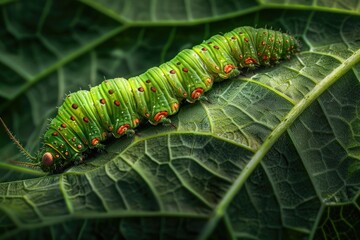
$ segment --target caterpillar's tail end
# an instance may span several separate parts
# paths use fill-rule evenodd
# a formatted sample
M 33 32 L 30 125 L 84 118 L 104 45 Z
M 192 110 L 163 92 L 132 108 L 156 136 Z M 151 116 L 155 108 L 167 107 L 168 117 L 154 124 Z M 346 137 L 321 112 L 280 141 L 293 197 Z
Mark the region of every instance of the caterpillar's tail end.
M 1 117 L 0 116 L 0 121 L 2 124 L 5 130 L 9 136 L 11 140 L 15 143 L 21 152 L 23 154 L 28 158 L 33 161 L 36 160 L 36 157 L 32 156 L 22 145 L 20 142 L 11 132 Z M 18 162 L 21 163 L 23 162 Z

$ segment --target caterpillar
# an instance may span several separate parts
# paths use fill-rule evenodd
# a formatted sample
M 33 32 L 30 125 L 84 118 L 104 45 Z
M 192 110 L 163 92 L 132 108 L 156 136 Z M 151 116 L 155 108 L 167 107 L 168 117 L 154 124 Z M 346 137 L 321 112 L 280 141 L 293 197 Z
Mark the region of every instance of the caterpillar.
M 52 173 L 61 171 L 69 165 L 85 161 L 84 153 L 90 149 L 100 149 L 104 147 L 101 143 L 111 134 L 116 138 L 126 135 L 132 135 L 141 122 L 148 121 L 154 125 L 161 123 L 171 124 L 170 116 L 178 112 L 181 101 L 185 99 L 190 103 L 207 98 L 203 94 L 212 88 L 213 83 L 238 76 L 243 68 L 254 69 L 259 66 L 268 66 L 276 64 L 282 59 L 288 59 L 300 49 L 299 43 L 293 36 L 277 31 L 262 28 L 258 29 L 246 26 L 237 28 L 222 35 L 216 35 L 191 49 L 182 50 L 171 60 L 162 64 L 158 67 L 153 67 L 141 74 L 128 79 L 118 78 L 103 81 L 100 85 L 93 87 L 88 90 L 81 90 L 67 95 L 63 103 L 58 109 L 58 114 L 51 121 L 43 139 L 43 146 L 36 156 L 30 155 L 11 134 L 1 119 L 0 119 L 12 139 L 20 146 L 20 150 L 32 160 L 34 166 L 39 166 L 43 171 Z

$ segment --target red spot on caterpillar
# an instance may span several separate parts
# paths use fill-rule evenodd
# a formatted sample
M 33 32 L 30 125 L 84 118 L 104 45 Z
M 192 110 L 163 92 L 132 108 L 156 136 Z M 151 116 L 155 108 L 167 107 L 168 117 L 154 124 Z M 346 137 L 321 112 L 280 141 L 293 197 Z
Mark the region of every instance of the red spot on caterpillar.
M 150 83 L 151 82 L 148 78 L 148 80 L 146 80 L 146 83 Z
M 105 102 L 105 99 L 100 99 L 100 103 L 103 104 L 105 104 L 106 100 Z
M 168 116 L 168 115 L 167 111 L 163 111 L 156 113 L 154 117 L 154 119 L 157 123 L 158 122 L 164 117 Z
M 113 94 L 115 92 L 111 89 L 109 90 L 108 91 L 109 94 Z
M 77 147 L 78 149 L 82 149 L 82 145 L 78 144 Z
M 156 92 L 156 88 L 155 87 L 151 87 L 151 91 L 154 92 Z
M 176 72 L 176 71 L 172 69 L 173 70 L 168 71 L 171 73 L 169 74 L 175 74 Z
M 263 57 L 263 61 L 264 59 L 265 61 L 269 59 L 270 58 L 266 55 L 264 55 Z
M 130 127 L 130 125 L 128 124 L 123 124 L 125 125 L 120 126 L 117 131 L 118 134 L 121 135 L 125 133 L 125 131 L 129 129 Z
M 98 138 L 94 138 L 91 140 L 91 144 L 94 146 L 98 144 L 99 143 L 99 139 Z
M 83 120 L 86 124 L 87 123 L 89 122 L 89 119 L 86 117 L 84 117 Z
M 75 121 L 75 117 L 73 115 L 72 117 L 71 115 L 70 120 Z
M 53 164 L 53 157 L 51 153 L 47 152 L 46 151 L 42 157 L 42 164 L 49 167 L 50 166 Z
M 227 74 L 233 70 L 234 68 L 235 70 L 235 66 L 231 64 L 227 64 L 226 66 L 225 64 L 224 71 L 226 74 Z
M 78 105 L 74 103 L 73 102 L 72 107 L 73 109 L 77 109 L 78 107 Z
M 262 45 L 264 46 L 266 43 L 265 41 L 262 41 L 261 44 Z
M 215 45 L 214 48 L 215 49 L 219 49 L 219 46 Z
M 144 88 L 143 87 L 139 87 L 138 90 L 140 92 L 144 92 Z
M 182 68 L 183 73 L 184 72 L 188 72 L 188 69 L 184 67 L 185 68 Z
M 204 51 L 207 51 L 207 48 L 204 47 L 200 50 Z
M 245 37 L 244 40 L 245 42 L 249 42 L 249 39 Z
M 150 115 L 150 113 L 146 113 L 145 116 L 148 118 Z
M 198 99 L 202 94 L 204 90 L 201 88 L 196 88 L 196 89 L 192 91 L 191 96 L 193 99 Z
M 61 126 L 62 128 L 66 128 L 66 124 L 64 123 L 62 123 Z
M 115 99 L 114 103 L 116 106 L 120 106 L 120 101 L 116 100 Z
M 256 63 L 256 60 L 253 58 L 249 57 L 245 59 L 245 64 L 247 65 Z
M 57 136 L 58 135 L 57 132 L 53 132 L 52 135 L 53 136 Z

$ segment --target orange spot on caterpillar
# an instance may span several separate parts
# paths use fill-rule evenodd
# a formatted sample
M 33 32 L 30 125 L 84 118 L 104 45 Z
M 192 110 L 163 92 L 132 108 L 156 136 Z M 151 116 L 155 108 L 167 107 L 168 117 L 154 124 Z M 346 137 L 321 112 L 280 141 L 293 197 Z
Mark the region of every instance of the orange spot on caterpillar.
M 264 46 L 266 43 L 265 41 L 262 41 L 261 44 L 262 45 Z
M 174 103 L 173 105 L 172 103 L 172 110 L 175 111 L 179 108 L 179 104 L 178 103 Z
M 62 123 L 61 126 L 62 128 L 66 128 L 66 124 L 64 123 Z
M 188 69 L 184 67 L 185 68 L 182 68 L 183 73 L 184 72 L 188 72 Z
M 133 119 L 133 123 L 134 125 L 138 125 L 140 121 L 137 117 L 136 119 Z
M 196 89 L 192 91 L 191 96 L 193 99 L 198 99 L 202 94 L 204 90 L 201 88 L 196 88 Z
M 75 121 L 75 117 L 73 115 L 72 117 L 71 115 L 70 120 Z
M 57 136 L 58 135 L 57 132 L 53 132 L 52 135 L 53 136 Z
M 207 48 L 203 47 L 201 50 L 205 52 L 206 50 L 207 52 Z
M 144 92 L 144 88 L 143 87 L 139 87 L 138 90 L 140 92 Z
M 108 92 L 109 94 L 113 94 L 114 92 L 111 88 Z
M 101 98 L 99 102 L 102 104 L 105 104 L 106 102 L 104 98 L 102 98 L 102 100 Z
M 77 145 L 78 150 L 79 149 L 82 149 L 82 145 L 78 144 L 80 145 Z
M 72 107 L 73 109 L 77 109 L 78 107 L 78 105 L 74 103 L 73 102 Z
M 247 65 L 256 63 L 256 60 L 253 58 L 249 57 L 245 59 L 245 64 Z
M 207 78 L 205 81 L 205 84 L 208 86 L 212 84 L 212 79 L 211 78 Z
M 224 66 L 224 72 L 227 74 L 233 70 L 234 68 L 235 70 L 235 66 L 231 64 L 228 64 Z
M 175 74 L 176 72 L 176 71 L 172 69 L 172 70 L 169 71 L 170 74 Z
M 129 129 L 130 127 L 130 125 L 129 124 L 125 124 L 121 126 L 120 126 L 117 131 L 117 134 L 121 135 L 125 133 L 125 131 Z
M 89 122 L 89 119 L 86 117 L 84 117 L 83 120 L 86 124 L 87 123 Z
M 217 49 L 218 51 L 219 47 L 220 46 L 215 45 L 214 48 L 215 49 Z
M 108 133 L 104 132 L 102 134 L 103 139 L 106 139 L 107 138 L 107 134 Z
M 98 138 L 94 138 L 91 140 L 91 144 L 94 146 L 98 144 L 99 143 L 99 139 Z
M 168 115 L 167 111 L 163 111 L 156 113 L 154 117 L 154 119 L 157 123 L 158 122 L 164 117 L 168 116 Z
M 232 40 L 236 40 L 237 38 L 234 36 L 231 37 Z
M 64 154 L 66 155 L 64 156 L 68 156 L 70 154 L 66 151 Z
M 156 88 L 155 87 L 151 87 L 151 91 L 154 92 L 156 92 Z
M 249 39 L 245 37 L 244 40 L 245 42 L 249 42 Z
M 263 58 L 263 60 L 268 60 L 270 58 L 266 55 L 264 55 Z

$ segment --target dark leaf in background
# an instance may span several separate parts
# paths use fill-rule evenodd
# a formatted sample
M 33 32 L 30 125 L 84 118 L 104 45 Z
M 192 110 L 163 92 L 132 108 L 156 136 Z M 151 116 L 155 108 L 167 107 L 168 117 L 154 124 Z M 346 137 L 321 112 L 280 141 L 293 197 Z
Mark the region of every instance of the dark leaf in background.
M 96 153 L 88 159 L 86 164 L 75 166 L 60 174 L 48 175 L 36 170 L 13 165 L 10 161 L 25 161 L 23 157 L 4 131 L 0 131 L 0 239 L 7 239 L 287 239 L 359 239 L 360 217 L 360 81 L 360 27 L 359 2 L 355 0 L 313 1 L 216 1 L 197 0 L 193 1 L 124 1 L 50 1 L 40 0 L 30 1 L 0 0 L 0 115 L 30 152 L 34 152 L 38 149 L 49 118 L 54 117 L 66 94 L 97 85 L 105 79 L 135 76 L 174 57 L 182 49 L 189 48 L 218 33 L 223 33 L 244 25 L 278 29 L 295 35 L 302 43 L 301 53 L 277 66 L 247 72 L 242 76 L 215 85 L 207 95 L 210 101 L 183 105 L 179 113 L 171 118 L 177 128 L 145 125 L 139 128 L 137 136 L 108 142 L 105 153 Z

